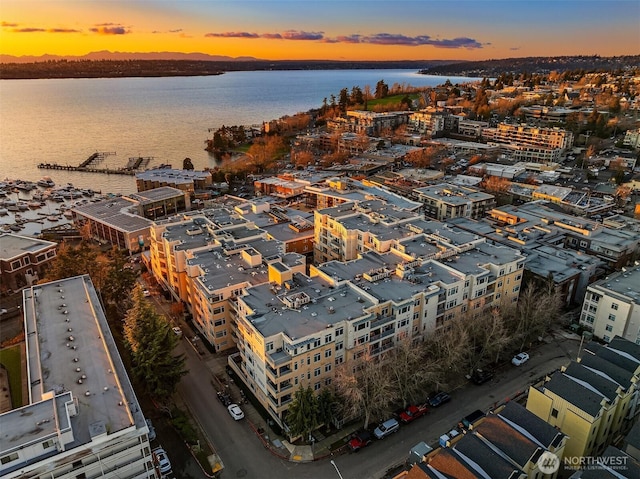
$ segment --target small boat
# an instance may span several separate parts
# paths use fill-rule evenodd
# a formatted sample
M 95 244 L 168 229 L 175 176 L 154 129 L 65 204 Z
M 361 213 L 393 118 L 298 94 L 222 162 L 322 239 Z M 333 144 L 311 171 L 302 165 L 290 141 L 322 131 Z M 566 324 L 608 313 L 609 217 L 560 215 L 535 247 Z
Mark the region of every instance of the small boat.
M 4 202 L 4 206 L 9 210 L 7 211 L 20 211 L 16 202 L 11 200 L 8 200 Z
M 39 186 L 44 187 L 51 187 L 55 186 L 55 184 L 51 178 L 47 176 L 43 176 L 36 184 Z
M 60 219 L 59 218 L 58 216 L 51 215 L 46 218 L 49 221 L 54 222 L 56 222 Z
M 73 212 L 70 210 L 66 210 L 63 214 L 64 217 L 68 219 L 73 219 Z
M 0 208 L 0 216 L 3 216 L 8 215 L 8 210 L 5 208 Z
M 15 186 L 16 189 L 22 191 L 31 191 L 35 187 L 32 182 L 17 182 Z
M 18 201 L 17 204 L 18 209 L 21 211 L 25 211 L 29 209 L 29 207 L 27 203 L 23 201 Z
M 9 226 L 9 229 L 16 232 L 21 230 L 22 228 L 21 226 L 16 224 L 13 224 Z
M 41 201 L 31 201 L 27 203 L 28 207 L 33 209 L 40 208 L 42 205 Z
M 50 197 L 50 200 L 57 202 L 63 202 L 66 200 L 62 196 L 58 194 L 55 194 Z

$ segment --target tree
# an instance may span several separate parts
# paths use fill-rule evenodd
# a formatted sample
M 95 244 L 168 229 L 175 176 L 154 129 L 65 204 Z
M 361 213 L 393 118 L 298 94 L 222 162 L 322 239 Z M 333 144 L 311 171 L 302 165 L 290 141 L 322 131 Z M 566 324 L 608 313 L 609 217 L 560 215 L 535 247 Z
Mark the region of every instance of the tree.
M 336 404 L 335 399 L 330 389 L 325 387 L 321 391 L 319 396 L 317 396 L 317 412 L 318 416 L 317 419 L 319 424 L 324 424 L 327 429 L 329 429 L 335 418 L 334 412 Z
M 187 157 L 183 161 L 183 169 L 186 170 L 194 170 L 194 166 L 191 159 Z
M 293 400 L 287 411 L 286 420 L 290 432 L 292 437 L 301 436 L 306 439 L 318 426 L 318 404 L 316 396 L 310 386 L 305 389 L 301 384 L 299 388 L 295 393 Z
M 348 418 L 363 417 L 364 421 L 363 427 L 367 428 L 372 418 L 382 416 L 387 413 L 389 404 L 397 398 L 397 392 L 394 388 L 388 368 L 383 367 L 377 359 L 366 353 L 352 363 L 343 363 L 336 368 L 336 392 L 340 399 L 343 415 Z
M 169 400 L 182 376 L 186 374 L 184 355 L 173 356 L 172 352 L 178 342 L 178 337 L 172 332 L 171 327 L 166 318 L 156 313 L 148 301 L 143 296 L 142 288 L 139 284 L 133 291 L 132 304 L 125 317 L 124 328 L 125 343 L 131 354 L 133 375 L 140 383 L 146 392 L 150 394 L 160 403 L 166 404 Z
M 383 81 L 385 80 L 379 80 L 376 85 L 375 93 L 375 97 L 376 99 L 380 99 L 384 98 L 388 96 L 389 89 L 388 85 Z
M 459 323 L 465 330 L 469 343 L 466 352 L 466 358 L 467 368 L 470 373 L 483 365 L 487 362 L 498 361 L 500 353 L 508 346 L 510 339 L 499 308 L 494 308 L 489 311 L 485 311 L 477 318 L 469 317 L 463 318 Z
M 561 310 L 561 301 L 559 293 L 555 290 L 553 278 L 549 277 L 542 282 L 531 281 L 520 294 L 516 308 L 504 310 L 505 322 L 508 332 L 517 348 L 521 350 L 546 332 L 555 321 L 559 318 Z
M 384 359 L 399 398 L 404 406 L 417 401 L 421 396 L 426 384 L 436 382 L 439 373 L 432 361 L 425 360 L 422 349 L 414 345 L 410 338 L 405 338 L 396 344 L 394 348 Z

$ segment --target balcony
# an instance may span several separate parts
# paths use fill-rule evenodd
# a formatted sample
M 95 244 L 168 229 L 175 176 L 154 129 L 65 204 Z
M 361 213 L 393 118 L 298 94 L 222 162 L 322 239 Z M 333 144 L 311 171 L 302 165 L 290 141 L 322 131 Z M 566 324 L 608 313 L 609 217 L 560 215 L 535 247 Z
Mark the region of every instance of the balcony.
M 282 392 L 293 388 L 293 386 L 291 382 L 290 381 L 286 381 L 281 383 L 280 382 L 280 387 L 279 391 Z
M 269 353 L 268 358 L 270 363 L 277 367 L 278 366 L 290 361 L 291 357 L 284 349 L 280 349 L 270 354 Z
M 370 321 L 370 328 L 373 329 L 380 327 L 388 323 L 393 322 L 396 320 L 395 316 L 381 316 L 383 317 L 378 317 Z

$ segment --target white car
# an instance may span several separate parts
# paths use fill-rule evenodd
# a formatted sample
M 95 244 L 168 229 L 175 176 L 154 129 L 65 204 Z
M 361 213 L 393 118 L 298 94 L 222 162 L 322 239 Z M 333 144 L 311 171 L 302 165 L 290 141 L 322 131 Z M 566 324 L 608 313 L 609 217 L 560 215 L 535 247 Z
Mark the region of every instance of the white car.
M 172 330 L 177 337 L 178 335 L 178 338 L 181 338 L 183 333 L 182 332 L 181 328 L 177 326 L 173 327 L 172 326 Z
M 529 360 L 529 356 L 526 352 L 522 352 L 514 356 L 512 360 L 512 364 L 516 366 L 519 366 L 523 364 Z
M 151 296 L 151 294 L 149 290 L 145 289 L 143 291 L 143 296 L 147 297 Z
M 233 419 L 237 421 L 242 419 L 244 418 L 244 414 L 243 412 L 237 404 L 230 404 L 227 408 L 229 412 Z
M 164 449 L 159 447 L 152 451 L 154 459 L 154 461 L 158 468 L 161 474 L 165 474 L 171 471 L 171 464 L 167 455 Z

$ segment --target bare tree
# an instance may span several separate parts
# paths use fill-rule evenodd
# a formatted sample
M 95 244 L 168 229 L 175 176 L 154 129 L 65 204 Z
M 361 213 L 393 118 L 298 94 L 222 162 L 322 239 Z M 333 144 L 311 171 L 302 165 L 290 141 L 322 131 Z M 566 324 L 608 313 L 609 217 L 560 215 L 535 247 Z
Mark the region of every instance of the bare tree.
M 344 363 L 336 369 L 336 392 L 342 401 L 342 412 L 344 416 L 352 418 L 364 416 L 363 428 L 367 428 L 372 418 L 384 415 L 388 410 L 388 405 L 397 398 L 397 392 L 393 386 L 389 369 L 383 366 L 380 361 L 368 354 L 365 354 L 354 362 Z
M 414 344 L 410 338 L 406 338 L 396 344 L 393 350 L 386 356 L 385 361 L 399 398 L 405 407 L 408 403 L 416 402 L 419 397 L 421 397 L 426 385 L 433 383 L 438 383 L 440 374 L 439 367 L 436 361 L 430 360 L 424 356 L 422 349 Z
M 508 346 L 510 339 L 501 312 L 497 307 L 484 312 L 478 318 L 467 317 L 458 322 L 466 331 L 469 343 L 469 347 L 466 350 L 466 361 L 469 373 L 478 368 L 488 361 L 497 361 L 501 352 Z

